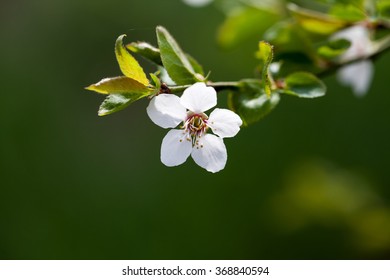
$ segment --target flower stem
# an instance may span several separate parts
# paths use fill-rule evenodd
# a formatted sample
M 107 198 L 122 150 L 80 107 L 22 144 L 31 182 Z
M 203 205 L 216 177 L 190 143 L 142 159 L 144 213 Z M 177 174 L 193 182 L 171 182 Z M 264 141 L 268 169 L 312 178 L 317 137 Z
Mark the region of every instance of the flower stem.
M 217 91 L 219 91 L 227 89 L 235 88 L 239 87 L 240 82 L 238 81 L 234 81 L 236 82 L 207 82 L 207 85 L 210 86 L 214 87 Z M 171 93 L 181 93 L 186 89 L 192 85 L 182 85 L 180 86 L 169 86 Z
M 217 91 L 222 90 L 228 89 L 235 88 L 239 87 L 240 82 L 239 81 L 236 81 L 232 82 L 208 82 L 207 85 L 210 86 L 214 87 Z

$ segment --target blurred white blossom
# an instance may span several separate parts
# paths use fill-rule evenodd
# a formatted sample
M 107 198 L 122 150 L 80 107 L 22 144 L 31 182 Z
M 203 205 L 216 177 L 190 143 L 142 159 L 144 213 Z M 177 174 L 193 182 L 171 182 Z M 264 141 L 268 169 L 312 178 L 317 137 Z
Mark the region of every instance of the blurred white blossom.
M 363 97 L 368 91 L 370 87 L 373 78 L 374 72 L 374 66 L 371 60 L 363 60 L 343 67 L 337 72 L 337 77 L 340 82 L 341 83 L 346 86 L 350 86 L 357 97 Z
M 183 0 L 183 2 L 190 6 L 195 7 L 202 7 L 207 5 L 211 3 L 214 0 Z
M 342 63 L 346 63 L 362 57 L 363 60 L 344 66 L 338 71 L 337 76 L 338 80 L 344 85 L 351 87 L 356 96 L 361 97 L 365 95 L 369 89 L 373 78 L 374 70 L 374 66 L 371 60 L 364 58 L 369 56 L 373 47 L 373 43 L 370 39 L 370 33 L 366 26 L 359 25 L 355 25 L 339 32 L 332 36 L 332 39 L 345 39 L 349 41 L 351 45 L 346 52 L 339 57 L 339 61 Z

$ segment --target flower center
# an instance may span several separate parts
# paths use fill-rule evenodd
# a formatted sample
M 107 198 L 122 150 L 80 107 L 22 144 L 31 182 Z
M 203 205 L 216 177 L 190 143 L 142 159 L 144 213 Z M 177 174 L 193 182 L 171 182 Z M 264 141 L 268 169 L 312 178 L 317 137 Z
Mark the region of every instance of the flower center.
M 193 142 L 196 142 L 197 138 L 201 137 L 206 131 L 208 128 L 207 123 L 208 117 L 207 115 L 203 113 L 197 114 L 190 112 L 187 117 L 186 121 L 184 123 L 184 130 L 189 133 L 189 134 L 192 138 Z

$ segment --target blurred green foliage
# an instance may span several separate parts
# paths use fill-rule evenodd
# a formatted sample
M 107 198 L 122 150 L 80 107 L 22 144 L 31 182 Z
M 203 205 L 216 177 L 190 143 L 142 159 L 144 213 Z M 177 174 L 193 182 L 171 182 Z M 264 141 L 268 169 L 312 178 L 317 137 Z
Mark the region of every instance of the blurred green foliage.
M 307 161 L 294 167 L 286 178 L 285 187 L 269 202 L 277 214 L 274 223 L 284 234 L 299 231 L 306 227 L 314 225 L 330 229 L 344 229 L 349 237 L 346 241 L 347 246 L 355 247 L 362 251 L 374 251 L 390 247 L 390 208 L 386 205 L 381 197 L 374 191 L 375 187 L 363 177 L 356 173 L 339 168 L 327 162 Z
M 191 9 L 179 1 L 77 1 L 20 0 L 3 3 L 0 11 L 2 99 L 0 145 L 1 194 L 0 199 L 0 258 L 5 259 L 340 259 L 377 259 L 390 257 L 389 232 L 390 179 L 388 169 L 390 133 L 388 129 L 388 115 L 387 72 L 390 56 L 386 53 L 376 63 L 376 76 L 371 90 L 364 99 L 355 99 L 349 89 L 341 87 L 332 76 L 327 78 L 328 96 L 308 101 L 286 97 L 272 115 L 249 129 L 243 129 L 235 140 L 228 143 L 229 159 L 226 170 L 213 176 L 190 163 L 173 169 L 159 163 L 159 150 L 164 131 L 157 128 L 145 114 L 146 99 L 119 114 L 100 119 L 95 111 L 102 99 L 84 90 L 84 86 L 100 79 L 102 74 L 116 76 L 121 73 L 114 61 L 113 43 L 119 34 L 128 34 L 130 40 L 144 40 L 156 45 L 154 26 L 163 25 L 172 30 L 183 48 L 202 62 L 206 69 L 213 69 L 214 80 L 237 80 L 251 76 L 258 62 L 254 60 L 254 52 L 260 38 L 249 38 L 240 44 L 240 50 L 220 51 L 215 40 L 215 32 L 225 16 L 212 8 Z M 331 162 L 331 169 L 325 164 L 305 160 L 314 158 Z M 145 63 L 145 73 L 154 68 Z

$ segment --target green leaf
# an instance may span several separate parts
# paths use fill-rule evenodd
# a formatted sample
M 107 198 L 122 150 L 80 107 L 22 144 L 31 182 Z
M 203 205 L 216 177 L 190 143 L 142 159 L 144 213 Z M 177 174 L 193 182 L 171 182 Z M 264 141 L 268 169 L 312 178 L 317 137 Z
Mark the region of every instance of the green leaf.
M 203 67 L 199 64 L 197 60 L 188 54 L 186 54 L 186 56 L 188 60 L 193 68 L 195 72 L 203 76 L 204 76 L 204 72 Z
M 256 56 L 261 62 L 262 82 L 263 82 L 264 92 L 268 95 L 266 96 L 271 96 L 271 90 L 273 82 L 273 81 L 270 75 L 269 67 L 273 59 L 273 46 L 268 43 L 264 41 L 260 41 L 262 42 L 259 42 L 259 50 L 256 54 Z
M 127 77 L 121 76 L 120 77 L 108 78 L 103 79 L 97 83 L 91 85 L 85 88 L 88 90 L 94 91 L 103 94 L 111 94 L 115 93 L 128 94 L 132 94 L 134 93 L 139 94 L 143 94 L 148 95 L 152 90 L 152 89 L 142 84 L 137 81 Z
M 126 46 L 127 49 L 133 52 L 138 54 L 156 64 L 162 66 L 162 63 L 160 55 L 160 50 L 152 45 L 146 42 L 134 42 L 127 45 Z
M 127 45 L 126 46 L 127 49 L 133 52 L 138 54 L 152 62 L 160 66 L 163 66 L 163 63 L 162 63 L 160 50 L 152 45 L 146 42 L 134 42 Z M 204 75 L 204 71 L 202 67 L 193 57 L 188 54 L 185 54 L 185 55 L 196 73 L 198 73 L 202 75 Z
M 161 82 L 160 80 L 155 74 L 151 73 L 150 75 L 154 84 L 155 87 L 158 91 L 161 87 Z M 156 75 L 158 73 L 157 71 Z
M 110 94 L 103 102 L 99 108 L 98 115 L 101 116 L 105 116 L 122 110 L 128 106 L 132 103 L 144 97 L 145 97 L 145 95 L 139 94 Z
M 115 50 L 116 57 L 119 65 L 122 72 L 125 76 L 134 80 L 146 86 L 150 83 L 146 76 L 142 68 L 130 53 L 128 52 L 123 44 L 123 38 L 127 35 L 120 35 L 116 41 Z
M 344 53 L 351 45 L 350 41 L 349 41 L 345 39 L 340 39 L 336 40 L 330 41 L 320 47 L 319 47 L 317 51 L 320 56 L 325 58 L 330 59 L 334 58 Z
M 333 5 L 329 12 L 329 14 L 337 18 L 345 21 L 352 22 L 362 21 L 366 19 L 367 17 L 364 10 L 361 8 L 354 5 L 336 4 L 337 5 Z
M 280 100 L 280 97 L 278 93 L 273 93 L 271 97 L 268 97 L 263 91 L 261 83 L 257 80 L 245 80 L 240 83 L 239 91 L 231 91 L 228 96 L 228 102 L 229 108 L 239 114 L 243 122 L 244 126 L 250 125 L 262 119 L 274 109 L 278 104 Z
M 287 6 L 290 12 L 297 21 L 301 27 L 307 31 L 317 34 L 325 35 L 329 35 L 341 29 L 347 25 L 347 22 L 346 22 L 334 17 L 332 17 L 326 14 L 311 10 L 300 7 L 290 2 Z
M 260 9 L 253 7 L 247 7 L 236 12 L 230 15 L 222 25 L 219 29 L 218 34 L 218 42 L 222 47 L 227 48 L 232 48 L 237 46 L 247 39 L 252 38 L 260 38 L 266 30 L 279 20 L 281 16 L 275 12 L 264 9 Z
M 177 84 L 182 85 L 192 84 L 200 80 L 196 77 L 196 72 L 188 59 L 178 44 L 169 32 L 162 26 L 158 26 L 156 30 L 159 48 L 161 53 L 161 59 L 163 64 L 169 75 Z
M 380 18 L 387 20 L 390 20 L 390 1 L 388 0 L 384 0 L 382 1 L 377 1 L 377 7 L 378 13 Z
M 284 81 L 285 85 L 284 89 L 279 90 L 280 94 L 281 93 L 287 94 L 302 98 L 314 98 L 324 96 L 326 92 L 326 87 L 324 83 L 319 79 L 311 73 L 303 72 L 297 72 L 288 76 Z
M 270 28 L 264 33 L 264 39 L 277 47 L 279 53 L 281 52 L 302 51 L 302 49 L 306 48 L 306 44 L 303 44 L 305 38 L 303 38 L 302 32 L 299 31 L 295 22 L 289 20 L 287 21 L 283 21 L 278 23 L 274 25 Z

